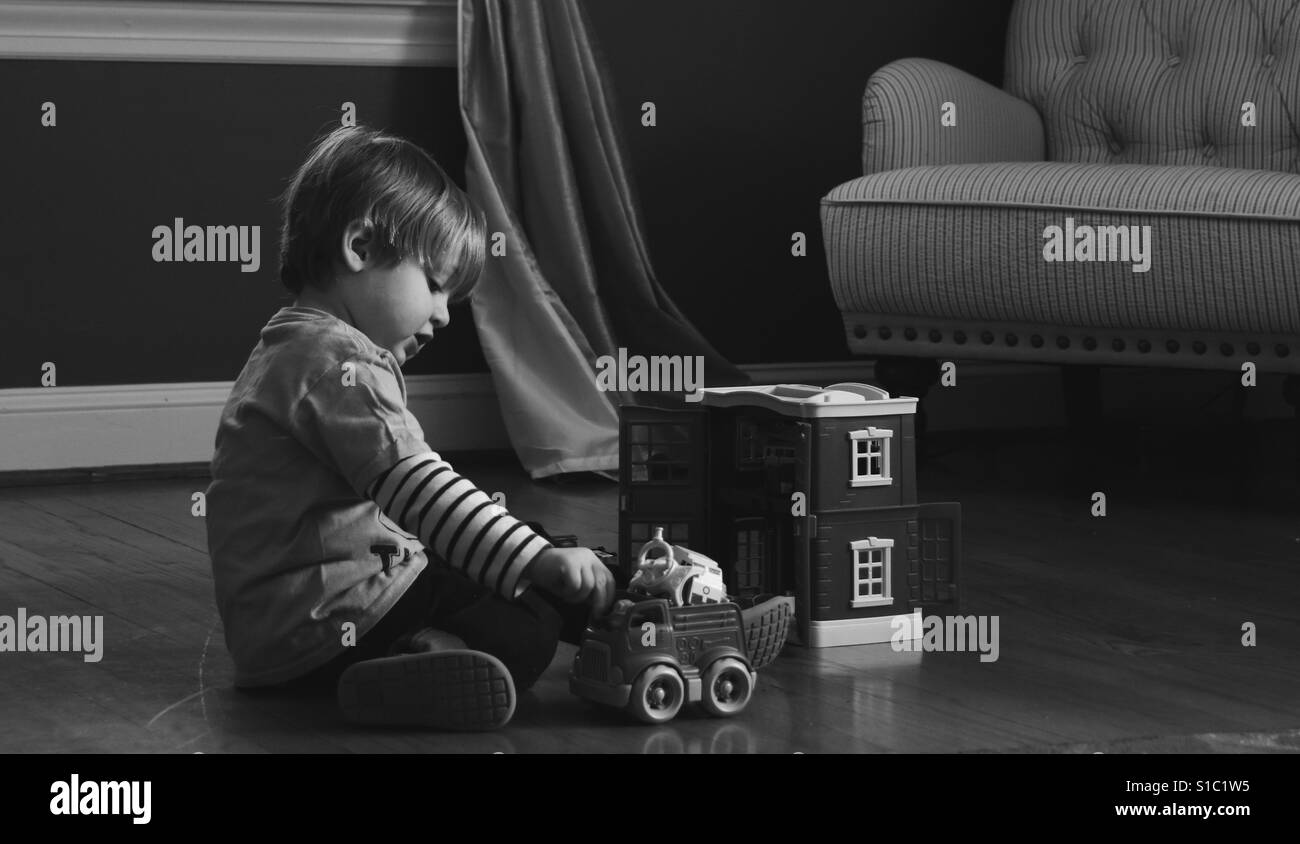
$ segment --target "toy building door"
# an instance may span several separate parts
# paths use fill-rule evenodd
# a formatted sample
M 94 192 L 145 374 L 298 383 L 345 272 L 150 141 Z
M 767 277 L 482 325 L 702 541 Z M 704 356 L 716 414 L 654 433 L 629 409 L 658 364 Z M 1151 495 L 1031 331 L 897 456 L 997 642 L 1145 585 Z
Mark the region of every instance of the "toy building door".
M 961 566 L 961 504 L 953 502 L 923 504 L 918 505 L 919 541 L 920 604 L 928 613 L 931 609 L 956 614 L 961 609 L 961 591 L 959 581 Z
M 728 589 L 733 598 L 750 598 L 796 591 L 795 564 L 795 493 L 806 493 L 811 444 L 809 425 L 763 409 L 739 408 L 718 413 L 713 423 L 709 502 L 710 506 L 710 548 L 727 575 Z M 806 501 L 800 512 L 807 513 Z
M 654 534 L 654 527 L 664 527 L 664 539 L 669 543 L 701 551 L 707 513 L 705 412 L 701 409 L 666 409 L 626 405 L 620 408 L 619 562 L 627 576 L 634 571 L 637 552 Z

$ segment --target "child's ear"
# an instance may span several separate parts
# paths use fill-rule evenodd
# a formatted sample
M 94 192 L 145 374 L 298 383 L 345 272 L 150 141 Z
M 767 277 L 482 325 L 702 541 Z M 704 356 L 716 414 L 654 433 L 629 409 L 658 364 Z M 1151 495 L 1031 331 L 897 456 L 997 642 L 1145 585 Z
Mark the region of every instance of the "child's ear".
M 342 248 L 344 265 L 350 270 L 354 272 L 364 269 L 373 257 L 374 249 L 374 229 L 371 223 L 365 220 L 358 220 L 349 224 L 345 229 L 343 236 Z

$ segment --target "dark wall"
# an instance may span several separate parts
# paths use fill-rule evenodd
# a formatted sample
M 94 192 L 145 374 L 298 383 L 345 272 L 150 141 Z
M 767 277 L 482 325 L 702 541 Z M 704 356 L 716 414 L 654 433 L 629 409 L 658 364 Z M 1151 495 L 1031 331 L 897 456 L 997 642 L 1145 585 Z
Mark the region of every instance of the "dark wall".
M 616 92 L 656 273 L 675 301 L 724 355 L 739 363 L 849 359 L 842 325 L 828 287 L 817 203 L 831 188 L 861 174 L 861 98 L 869 74 L 891 60 L 915 55 L 946 61 L 1000 86 L 1010 0 L 817 0 L 805 3 L 756 2 L 752 0 L 586 0 L 584 6 L 602 46 Z M 791 256 L 791 235 L 798 230 L 808 235 L 808 257 Z M 657 104 L 657 126 L 642 127 L 640 106 L 648 100 Z
M 56 363 L 59 386 L 228 380 L 236 377 L 267 318 L 289 300 L 276 281 L 278 244 L 276 197 L 317 133 L 338 124 L 342 102 L 355 102 L 359 121 L 407 136 L 429 150 L 463 184 L 465 149 L 453 69 L 297 67 L 268 65 L 0 60 L 5 238 L 1 241 L 0 388 L 39 386 L 43 362 Z M 999 83 L 1009 0 L 890 2 L 826 0 L 803 4 L 716 0 L 586 0 L 586 8 L 610 72 L 657 275 L 671 296 L 724 354 L 741 363 L 845 358 L 848 354 L 824 272 L 816 201 L 833 186 L 859 174 L 860 96 L 869 73 L 891 59 L 915 54 L 945 60 Z M 151 230 L 178 217 L 191 224 L 261 226 L 261 268 L 244 274 L 236 263 L 155 263 Z M 486 371 L 469 311 L 458 307 L 449 330 L 405 368 L 408 373 Z M 790 234 L 808 234 L 808 258 L 790 256 Z M 641 102 L 656 102 L 658 126 L 641 127 Z M 57 127 L 41 126 L 41 103 L 57 103 Z
M 423 145 L 463 184 L 465 138 L 459 117 L 454 69 L 305 67 L 138 62 L 7 61 L 0 62 L 0 113 L 5 115 L 3 136 L 5 236 L 0 244 L 0 262 L 5 298 L 0 313 L 0 388 L 39 386 L 44 361 L 56 363 L 59 386 L 234 380 L 270 315 L 291 300 L 278 281 L 278 196 L 318 132 L 339 125 L 343 102 L 355 103 L 358 121 L 397 132 Z M 260 270 L 242 273 L 238 263 L 155 263 L 153 229 L 178 217 L 188 224 L 261 226 Z M 407 372 L 486 370 L 468 311 L 461 309 L 439 341 L 438 355 L 421 355 L 407 367 Z M 41 126 L 41 106 L 48 100 L 57 106 L 57 126 Z

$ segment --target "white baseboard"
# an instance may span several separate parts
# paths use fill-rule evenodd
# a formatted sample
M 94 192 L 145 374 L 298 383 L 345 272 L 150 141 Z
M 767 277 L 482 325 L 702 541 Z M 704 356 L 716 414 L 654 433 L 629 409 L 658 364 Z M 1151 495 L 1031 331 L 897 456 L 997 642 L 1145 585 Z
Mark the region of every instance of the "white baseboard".
M 217 423 L 233 382 L 34 388 L 0 390 L 0 472 L 202 463 L 211 459 Z M 1064 424 L 1058 366 L 958 362 L 956 386 L 932 389 L 925 403 L 932 431 L 1038 428 Z M 407 378 L 408 403 L 434 449 L 450 452 L 511 449 L 490 374 L 467 374 L 411 376 Z M 1105 370 L 1102 389 L 1109 405 L 1140 413 L 1148 409 L 1153 421 L 1185 414 L 1212 397 L 1233 376 L 1172 370 Z M 820 385 L 846 381 L 873 382 L 873 366 L 868 362 L 849 362 L 746 365 L 741 367 L 756 383 L 806 383 Z M 1251 419 L 1286 419 L 1293 412 L 1281 399 L 1280 376 L 1263 376 L 1246 409 Z
M 0 390 L 0 472 L 210 462 L 218 421 L 234 382 L 19 389 Z M 438 450 L 453 451 L 510 448 L 490 374 L 458 374 L 407 377 L 408 406 L 424 428 L 428 441 Z
M 34 388 L 0 390 L 0 472 L 76 469 L 124 466 L 147 466 L 206 462 L 211 459 L 218 420 L 234 382 L 190 383 Z M 490 374 L 484 373 L 446 375 L 419 375 L 406 377 L 409 406 L 435 449 L 449 452 L 511 449 Z M 871 368 L 853 364 L 830 364 L 823 366 L 783 365 L 746 368 L 754 378 L 776 382 L 805 380 L 818 374 L 833 381 L 867 378 Z

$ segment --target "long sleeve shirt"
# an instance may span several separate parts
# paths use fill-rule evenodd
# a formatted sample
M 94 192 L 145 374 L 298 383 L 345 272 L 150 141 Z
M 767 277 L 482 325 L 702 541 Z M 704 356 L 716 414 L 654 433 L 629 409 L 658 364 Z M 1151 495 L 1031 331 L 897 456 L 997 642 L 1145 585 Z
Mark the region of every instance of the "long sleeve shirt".
M 496 504 L 431 449 L 417 420 L 407 410 L 405 383 L 396 360 L 357 329 L 321 310 L 288 306 L 272 316 L 232 390 L 219 422 L 206 503 L 207 534 L 218 608 L 240 686 L 275 684 L 299 676 L 332 659 L 372 628 L 397 601 L 431 560 L 454 567 L 507 598 L 515 597 L 526 585 L 520 576 L 548 543 Z

